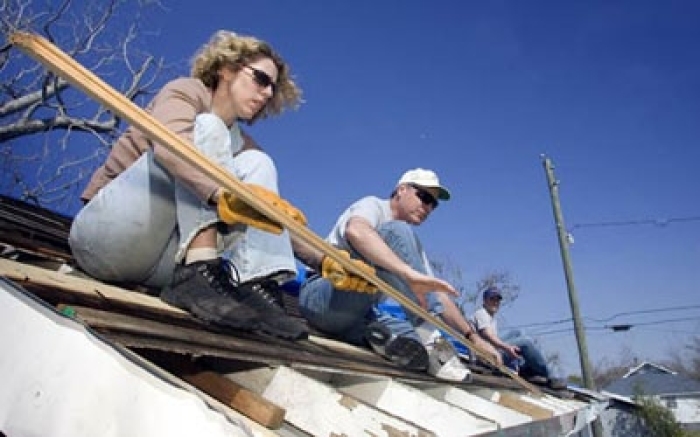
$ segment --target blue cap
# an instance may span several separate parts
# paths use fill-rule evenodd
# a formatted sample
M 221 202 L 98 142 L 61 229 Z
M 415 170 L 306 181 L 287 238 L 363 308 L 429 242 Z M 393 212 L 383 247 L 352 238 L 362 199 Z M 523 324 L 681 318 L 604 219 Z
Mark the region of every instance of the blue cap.
M 500 301 L 503 297 L 500 292 L 497 288 L 493 287 L 488 287 L 483 293 L 483 298 L 484 300 L 492 298 L 498 298 Z

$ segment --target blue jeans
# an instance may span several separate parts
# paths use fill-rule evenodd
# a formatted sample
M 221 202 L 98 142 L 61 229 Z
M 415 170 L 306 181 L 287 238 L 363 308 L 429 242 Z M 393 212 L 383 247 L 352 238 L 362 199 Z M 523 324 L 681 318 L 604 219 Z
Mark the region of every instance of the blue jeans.
M 222 256 L 229 257 L 238 270 L 241 281 L 276 274 L 281 282 L 296 275 L 296 266 L 289 236 L 286 231 L 278 235 L 241 225 L 228 226 L 219 222 L 216 210 L 196 197 L 189 189 L 175 181 L 155 159 L 150 149 L 117 177 L 104 187 L 78 213 L 71 228 L 69 243 L 78 264 L 89 274 L 104 281 L 138 283 L 159 288 L 169 283 L 176 263 L 181 262 L 193 237 L 203 229 L 215 224 L 219 230 L 218 249 Z M 224 167 L 243 182 L 259 184 L 277 193 L 277 172 L 271 157 L 258 150 L 245 150 L 234 157 L 234 153 L 240 149 L 243 141 L 236 127 L 230 131 L 214 114 L 200 114 L 195 122 L 195 146 L 214 163 Z
M 518 330 L 514 330 L 509 332 L 500 339 L 505 342 L 519 347 L 522 359 L 514 359 L 503 354 L 504 364 L 518 371 L 522 377 L 542 376 L 549 379 L 549 372 L 545 358 L 534 344 L 532 340 L 526 337 Z
M 363 344 L 365 326 L 374 319 L 388 327 L 393 334 L 419 339 L 414 328 L 421 320 L 406 310 L 408 320 L 383 312 L 378 311 L 376 305 L 383 299 L 381 295 L 334 289 L 330 282 L 317 275 L 308 279 L 300 288 L 299 299 L 300 312 L 315 328 L 340 339 L 355 344 Z M 423 273 L 427 272 L 424 255 L 420 242 L 409 224 L 401 221 L 391 221 L 380 225 L 376 230 L 383 240 L 400 258 L 414 269 Z M 377 276 L 407 297 L 417 303 L 416 297 L 407 284 L 397 276 L 381 268 L 377 268 Z M 439 305 L 434 297 L 428 297 L 429 306 L 435 308 Z M 358 253 L 352 252 L 351 257 L 362 259 Z

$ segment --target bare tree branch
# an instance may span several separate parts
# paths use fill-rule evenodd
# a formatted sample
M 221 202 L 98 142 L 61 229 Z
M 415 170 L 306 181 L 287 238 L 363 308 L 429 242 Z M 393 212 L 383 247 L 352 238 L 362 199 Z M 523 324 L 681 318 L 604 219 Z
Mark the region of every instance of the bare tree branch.
M 116 127 L 117 121 L 115 117 L 105 122 L 96 122 L 91 120 L 61 116 L 55 116 L 54 118 L 44 119 L 31 119 L 21 120 L 6 126 L 0 126 L 0 142 L 8 141 L 18 137 L 33 134 L 46 132 L 50 130 L 65 129 L 93 134 L 112 131 Z
M 18 30 L 42 34 L 88 68 L 107 80 L 118 81 L 112 84 L 130 99 L 142 104 L 158 85 L 161 74 L 167 66 L 161 58 L 138 50 L 137 45 L 148 35 L 140 29 L 141 20 L 147 19 L 147 11 L 159 12 L 163 5 L 154 0 L 62 0 L 50 5 L 38 0 L 0 0 L 0 32 L 5 36 L 0 46 L 0 181 L 0 190 L 8 194 L 70 213 L 71 209 L 77 209 L 79 192 L 85 180 L 103 160 L 112 142 L 120 133 L 121 119 L 76 90 L 62 79 L 48 72 L 40 65 L 10 45 L 7 36 Z
M 23 96 L 15 98 L 0 106 L 0 119 L 9 115 L 20 111 L 36 104 L 55 95 L 59 90 L 67 88 L 69 85 L 67 81 L 59 78 L 53 83 L 34 92 L 26 94 Z M 0 143 L 4 140 L 0 137 Z

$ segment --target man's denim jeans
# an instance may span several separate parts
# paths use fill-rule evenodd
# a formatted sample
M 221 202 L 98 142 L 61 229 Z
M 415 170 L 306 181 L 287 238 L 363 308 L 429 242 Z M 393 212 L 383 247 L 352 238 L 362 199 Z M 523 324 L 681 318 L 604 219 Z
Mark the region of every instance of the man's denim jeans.
M 521 359 L 514 359 L 503 354 L 504 363 L 515 370 L 520 372 L 520 375 L 524 377 L 535 376 L 542 376 L 548 379 L 549 375 L 547 364 L 545 359 L 539 350 L 534 344 L 532 340 L 525 336 L 518 330 L 512 330 L 502 337 L 502 341 L 519 347 L 521 352 Z
M 329 281 L 318 275 L 310 278 L 301 287 L 299 297 L 300 311 L 313 327 L 345 341 L 356 344 L 363 344 L 364 331 L 367 324 L 376 319 L 389 328 L 394 334 L 408 336 L 419 339 L 413 327 L 421 322 L 413 314 L 408 314 L 409 320 L 398 318 L 390 314 L 377 311 L 376 305 L 382 297 L 380 293 L 372 294 L 334 289 Z M 403 260 L 418 272 L 426 273 L 422 246 L 410 225 L 401 221 L 391 221 L 381 225 L 377 231 L 387 245 Z M 406 283 L 395 275 L 377 267 L 377 276 L 407 297 L 417 303 L 415 296 Z M 429 305 L 434 307 L 437 303 L 434 298 L 429 297 Z M 352 258 L 362 258 L 356 253 L 351 253 Z

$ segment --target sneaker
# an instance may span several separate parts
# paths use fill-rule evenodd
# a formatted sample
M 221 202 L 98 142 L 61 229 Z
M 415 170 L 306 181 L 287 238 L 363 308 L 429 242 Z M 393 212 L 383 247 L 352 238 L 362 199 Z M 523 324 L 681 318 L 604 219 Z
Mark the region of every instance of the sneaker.
M 420 341 L 409 337 L 401 336 L 397 336 L 391 333 L 387 327 L 378 322 L 372 322 L 366 327 L 365 338 L 376 353 L 386 358 L 401 367 L 409 370 L 424 371 L 428 369 L 428 354 L 425 348 Z
M 234 297 L 242 304 L 255 310 L 258 315 L 258 330 L 276 337 L 293 340 L 308 338 L 308 328 L 302 321 L 287 315 L 282 305 L 282 291 L 275 280 L 265 279 L 267 280 L 251 281 L 239 285 L 234 292 Z
M 529 382 L 533 384 L 540 385 L 547 385 L 549 381 L 548 378 L 540 375 L 534 375 L 530 376 L 526 376 L 524 379 Z
M 551 389 L 556 390 L 563 390 L 567 388 L 568 387 L 567 380 L 563 378 L 549 378 L 547 384 Z
M 161 292 L 160 297 L 164 302 L 184 310 L 204 321 L 232 328 L 246 330 L 254 330 L 257 326 L 258 314 L 250 308 L 238 302 L 232 295 L 234 287 L 231 281 L 230 272 L 221 259 L 195 262 L 188 265 L 176 265 L 171 284 Z
M 452 381 L 456 381 L 467 382 L 471 380 L 471 372 L 462 362 L 454 346 L 446 339 L 441 335 L 426 346 L 429 357 L 429 362 L 428 373 L 440 379 Z

